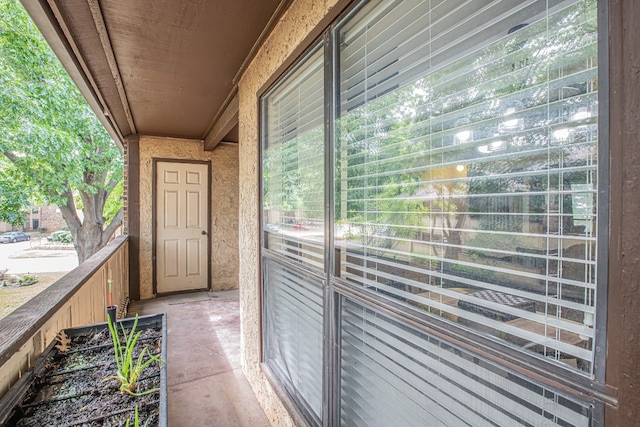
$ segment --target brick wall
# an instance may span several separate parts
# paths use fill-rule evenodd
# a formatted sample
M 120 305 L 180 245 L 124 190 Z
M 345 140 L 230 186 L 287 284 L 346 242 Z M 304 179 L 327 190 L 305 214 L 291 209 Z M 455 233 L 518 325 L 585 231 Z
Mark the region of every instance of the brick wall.
M 37 213 L 32 211 L 29 215 L 27 223 L 27 230 L 34 231 L 33 225 L 33 220 L 37 219 L 39 223 L 37 228 L 45 228 L 48 233 L 63 229 L 66 225 L 66 224 L 57 206 L 41 206 L 37 209 Z

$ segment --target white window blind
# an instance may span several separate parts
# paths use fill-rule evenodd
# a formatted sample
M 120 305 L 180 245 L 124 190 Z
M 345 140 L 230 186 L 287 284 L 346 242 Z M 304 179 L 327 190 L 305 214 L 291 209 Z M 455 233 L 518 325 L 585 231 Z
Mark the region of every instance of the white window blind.
M 317 48 L 264 97 L 263 104 L 263 221 L 265 232 L 265 247 L 296 262 L 321 271 L 324 267 L 324 115 L 323 49 Z
M 324 96 L 323 47 L 317 45 L 262 98 L 263 150 L 262 170 L 264 246 L 263 254 L 264 320 L 264 352 L 265 362 L 311 424 L 321 425 L 323 408 L 323 352 L 324 326 L 323 281 L 319 278 L 324 272 L 324 230 L 325 216 L 324 187 L 325 183 L 324 144 Z M 314 276 L 303 272 L 314 269 Z
M 409 2 L 387 0 L 370 2 L 339 28 L 339 89 L 335 168 L 336 196 L 335 228 L 338 275 L 343 279 L 396 300 L 541 357 L 546 357 L 588 374 L 592 372 L 596 279 L 597 165 L 597 116 L 598 106 L 596 1 L 525 1 Z
M 307 411 L 316 422 L 322 418 L 323 338 L 323 291 L 321 282 L 299 273 L 275 261 L 265 259 L 265 328 L 265 361 L 284 384 L 287 389 Z
M 589 406 L 578 402 L 459 348 L 441 341 L 434 337 L 411 328 L 346 298 L 342 298 L 340 353 L 341 368 L 340 385 L 340 426 L 473 426 L 590 426 L 591 411 Z

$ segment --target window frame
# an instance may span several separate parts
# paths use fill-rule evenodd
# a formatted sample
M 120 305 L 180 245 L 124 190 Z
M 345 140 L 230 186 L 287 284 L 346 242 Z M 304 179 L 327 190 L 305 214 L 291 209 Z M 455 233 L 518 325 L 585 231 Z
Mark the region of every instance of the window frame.
M 323 425 L 336 425 L 339 421 L 339 374 L 340 298 L 351 297 L 417 329 L 434 335 L 441 339 L 451 342 L 498 364 L 591 404 L 593 408 L 593 420 L 603 421 L 605 402 L 609 401 L 605 379 L 607 334 L 607 302 L 609 267 L 610 168 L 609 127 L 609 51 L 607 35 L 609 31 L 609 2 L 597 1 L 598 43 L 598 166 L 597 236 L 596 273 L 597 281 L 593 349 L 593 376 L 584 375 L 489 339 L 479 334 L 378 295 L 338 277 L 339 261 L 336 256 L 334 229 L 335 193 L 334 173 L 336 157 L 335 124 L 339 109 L 337 100 L 339 96 L 339 41 L 336 35 L 340 27 L 367 5 L 368 0 L 353 1 L 305 48 L 303 53 L 289 60 L 289 66 L 258 95 L 259 139 L 258 161 L 259 185 L 259 263 L 261 295 L 261 355 L 264 366 L 265 289 L 263 259 L 268 258 L 287 262 L 265 249 L 263 197 L 263 143 L 265 132 L 263 110 L 265 97 L 288 73 L 304 57 L 319 44 L 324 45 L 325 71 L 324 89 L 325 165 L 325 270 L 323 275 L 302 266 L 297 268 L 324 281 L 325 332 L 323 396 Z M 272 381 L 277 388 L 281 387 L 280 381 Z M 308 417 L 298 412 L 308 422 Z M 275 378 L 271 371 L 268 378 Z M 299 410 L 294 403 L 293 409 Z
M 599 194 L 597 205 L 599 219 L 597 223 L 597 290 L 597 302 L 596 308 L 593 351 L 593 376 L 585 375 L 551 362 L 487 338 L 480 334 L 386 298 L 382 298 L 374 292 L 366 292 L 370 301 L 376 305 L 416 323 L 418 327 L 427 331 L 433 327 L 443 334 L 476 348 L 487 357 L 496 357 L 504 360 L 513 367 L 526 365 L 528 369 L 517 370 L 546 378 L 551 372 L 555 378 L 548 383 L 553 386 L 574 388 L 577 394 L 589 395 L 595 389 L 605 394 L 604 352 L 598 349 L 606 348 L 606 321 L 609 229 L 608 210 L 609 175 L 609 160 L 608 84 L 608 45 L 605 38 L 600 35 L 608 33 L 608 6 L 607 2 L 597 1 L 598 37 L 598 159 L 607 159 L 598 163 L 597 171 Z M 331 135 L 329 151 L 335 155 L 335 122 L 340 106 L 337 100 L 339 96 L 339 39 L 336 35 L 341 27 L 370 2 L 364 0 L 355 4 L 333 23 L 329 31 L 332 41 L 334 73 L 329 85 L 333 87 L 334 106 L 331 116 Z M 330 283 L 331 291 L 363 293 L 361 287 L 339 277 L 335 257 L 332 258 Z M 332 236 L 328 249 L 331 254 L 335 253 L 335 241 Z M 330 164 L 332 177 L 335 157 Z M 332 197 L 332 214 L 335 210 L 335 201 Z M 335 186 L 333 182 L 330 188 L 335 195 Z M 600 79 L 607 74 L 606 82 Z M 330 216 L 329 221 L 333 224 L 334 218 Z
M 265 267 L 268 261 L 277 263 L 299 274 L 321 283 L 323 288 L 323 305 L 324 309 L 323 336 L 323 367 L 326 366 L 328 344 L 327 323 L 327 286 L 327 236 L 326 231 L 329 226 L 325 207 L 324 235 L 325 261 L 323 271 L 313 268 L 308 265 L 296 262 L 266 247 L 264 197 L 264 144 L 267 133 L 266 105 L 268 96 L 292 73 L 307 59 L 313 55 L 315 50 L 323 50 L 323 83 L 325 100 L 323 108 L 323 120 L 325 163 L 327 154 L 327 122 L 326 117 L 327 101 L 326 97 L 327 91 L 326 70 L 327 44 L 324 31 L 321 38 L 316 39 L 293 61 L 282 72 L 278 77 L 269 83 L 267 87 L 260 91 L 258 99 L 259 139 L 258 159 L 259 215 L 259 248 L 258 261 L 260 288 L 260 365 L 267 378 L 289 410 L 293 412 L 295 418 L 300 423 L 304 422 L 309 425 L 317 425 L 315 417 L 306 403 L 299 400 L 295 392 L 286 381 L 278 376 L 277 369 L 273 369 L 267 362 L 267 327 L 269 323 L 267 319 L 266 306 L 267 298 L 266 279 L 267 271 Z M 322 389 L 322 425 L 326 425 L 327 415 L 327 403 L 328 389 L 327 372 L 323 368 Z M 324 201 L 329 197 L 325 187 Z M 324 180 L 325 185 L 328 178 L 326 169 Z

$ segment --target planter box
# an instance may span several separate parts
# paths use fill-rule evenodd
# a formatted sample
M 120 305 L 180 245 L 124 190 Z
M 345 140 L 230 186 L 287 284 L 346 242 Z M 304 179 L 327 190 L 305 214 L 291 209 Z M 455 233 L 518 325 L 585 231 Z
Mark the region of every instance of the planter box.
M 167 372 L 166 363 L 154 363 L 140 376 L 139 391 L 157 387 L 161 391 L 138 397 L 120 393 L 117 379 L 103 380 L 116 372 L 113 348 L 107 322 L 88 326 L 67 329 L 63 332 L 71 339 L 70 351 L 62 353 L 55 346 L 57 342 L 52 343 L 34 363 L 34 368 L 23 376 L 0 401 L 0 426 L 41 425 L 89 425 L 93 426 L 106 425 L 124 426 L 128 419 L 133 427 L 134 407 L 139 408 L 141 426 L 148 417 L 152 426 L 167 427 Z M 143 331 L 135 348 L 148 345 L 152 353 L 157 354 L 166 362 L 166 314 L 140 316 L 136 331 Z M 134 318 L 118 320 L 118 331 L 122 323 L 128 330 L 133 324 Z

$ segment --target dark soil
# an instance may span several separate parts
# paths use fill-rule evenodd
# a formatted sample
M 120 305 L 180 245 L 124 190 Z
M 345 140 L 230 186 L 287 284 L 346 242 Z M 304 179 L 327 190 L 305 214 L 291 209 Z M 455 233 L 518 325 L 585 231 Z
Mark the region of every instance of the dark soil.
M 108 330 L 72 338 L 70 349 L 67 353 L 60 353 L 56 349 L 46 362 L 46 368 L 41 376 L 37 377 L 15 416 L 8 424 L 21 427 L 32 426 L 125 426 L 127 419 L 134 427 L 134 410 L 138 407 L 140 425 L 157 426 L 159 418 L 159 391 L 143 396 L 133 396 L 119 392 L 120 381 L 113 379 L 105 379 L 116 374 L 116 368 L 112 342 Z M 147 329 L 142 332 L 136 346 L 135 359 L 144 346 L 148 347 L 152 354 L 159 356 L 161 351 L 162 331 L 153 329 Z M 142 374 L 138 383 L 138 392 L 160 387 L 160 367 L 158 363 L 152 363 Z

